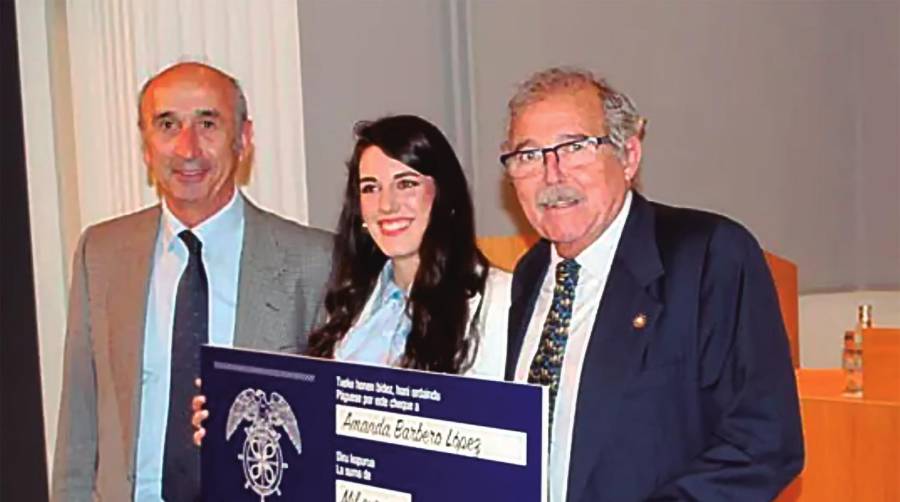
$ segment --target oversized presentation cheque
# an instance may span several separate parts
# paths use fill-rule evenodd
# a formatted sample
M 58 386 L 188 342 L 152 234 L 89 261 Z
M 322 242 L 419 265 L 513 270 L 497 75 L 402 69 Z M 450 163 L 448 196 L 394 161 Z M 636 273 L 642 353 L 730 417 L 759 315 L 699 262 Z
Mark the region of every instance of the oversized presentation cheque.
M 209 413 L 202 450 L 203 500 L 276 502 L 281 501 L 339 502 L 546 501 L 546 389 L 538 386 L 349 363 L 273 353 L 206 346 L 202 349 L 202 393 L 207 396 Z

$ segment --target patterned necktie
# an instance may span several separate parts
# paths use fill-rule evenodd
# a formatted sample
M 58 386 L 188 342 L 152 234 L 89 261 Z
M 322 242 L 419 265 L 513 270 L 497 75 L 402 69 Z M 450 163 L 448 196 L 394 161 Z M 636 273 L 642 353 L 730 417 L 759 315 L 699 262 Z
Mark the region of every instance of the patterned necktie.
M 193 446 L 192 439 L 193 430 L 190 421 L 190 402 L 196 391 L 193 382 L 200 374 L 200 346 L 208 341 L 209 298 L 207 277 L 201 257 L 202 243 L 190 230 L 179 232 L 179 237 L 189 249 L 188 263 L 178 283 L 175 304 L 172 336 L 169 404 L 163 460 L 162 494 L 165 501 L 191 501 L 199 498 L 200 488 L 200 466 L 199 449 Z M 154 403 L 144 403 L 146 407 Z
M 572 306 L 574 299 L 580 266 L 574 259 L 565 259 L 556 266 L 556 283 L 550 309 L 544 324 L 538 348 L 531 364 L 528 379 L 529 383 L 538 383 L 549 387 L 549 422 L 552 430 L 555 405 L 572 315 Z

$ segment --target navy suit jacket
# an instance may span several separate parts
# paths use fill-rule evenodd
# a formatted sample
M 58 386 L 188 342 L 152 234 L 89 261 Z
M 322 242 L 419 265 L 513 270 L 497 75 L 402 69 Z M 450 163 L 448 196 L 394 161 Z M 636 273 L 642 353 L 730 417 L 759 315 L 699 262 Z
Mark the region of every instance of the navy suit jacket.
M 800 471 L 803 465 L 803 442 L 796 385 L 789 354 L 788 343 L 771 275 L 758 243 L 746 229 L 722 216 L 652 203 L 635 193 L 592 331 L 580 377 L 568 483 L 568 502 L 667 500 L 771 501 Z M 550 242 L 540 241 L 520 261 L 514 271 L 506 378 L 511 379 L 550 257 Z M 644 328 L 635 327 L 632 320 L 641 313 L 648 319 Z

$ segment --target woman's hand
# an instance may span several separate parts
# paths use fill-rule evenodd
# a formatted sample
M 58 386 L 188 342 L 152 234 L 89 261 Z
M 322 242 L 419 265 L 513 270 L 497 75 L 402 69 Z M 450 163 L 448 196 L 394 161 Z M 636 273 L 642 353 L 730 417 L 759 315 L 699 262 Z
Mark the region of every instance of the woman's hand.
M 206 399 L 204 395 L 197 395 L 193 397 L 191 405 L 193 413 L 191 419 L 191 423 L 195 430 L 193 437 L 193 441 L 196 446 L 201 446 L 203 437 L 205 436 L 206 431 L 201 424 L 208 418 L 209 414 L 208 410 L 204 409 Z M 195 379 L 195 386 L 199 389 L 201 386 L 201 379 Z

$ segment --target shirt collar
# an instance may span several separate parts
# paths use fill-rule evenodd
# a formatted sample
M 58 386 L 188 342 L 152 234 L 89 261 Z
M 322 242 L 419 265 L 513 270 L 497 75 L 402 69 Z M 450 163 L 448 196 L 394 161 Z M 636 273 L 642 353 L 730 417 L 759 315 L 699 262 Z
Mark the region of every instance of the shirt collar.
M 242 225 L 244 212 L 244 201 L 239 189 L 235 189 L 231 199 L 226 205 L 213 215 L 202 222 L 191 230 L 204 245 L 204 256 L 215 253 L 215 249 L 222 247 L 215 245 L 230 235 L 235 235 L 236 230 Z M 163 249 L 171 252 L 176 241 L 180 241 L 178 234 L 187 228 L 172 212 L 163 198 L 162 207 L 162 237 Z
M 378 303 L 382 304 L 393 298 L 405 300 L 406 295 L 403 290 L 399 287 L 394 280 L 393 267 L 392 261 L 388 259 L 383 268 L 378 280 L 380 289 L 377 293 Z
M 580 272 L 589 274 L 595 277 L 603 277 L 608 274 L 608 269 L 603 268 L 603 258 L 611 256 L 615 251 L 622 234 L 627 217 L 629 213 L 632 200 L 632 191 L 628 189 L 622 207 L 607 229 L 575 258 L 580 266 Z M 558 254 L 555 246 L 551 246 L 551 257 L 550 270 L 555 270 L 556 265 L 564 259 Z

